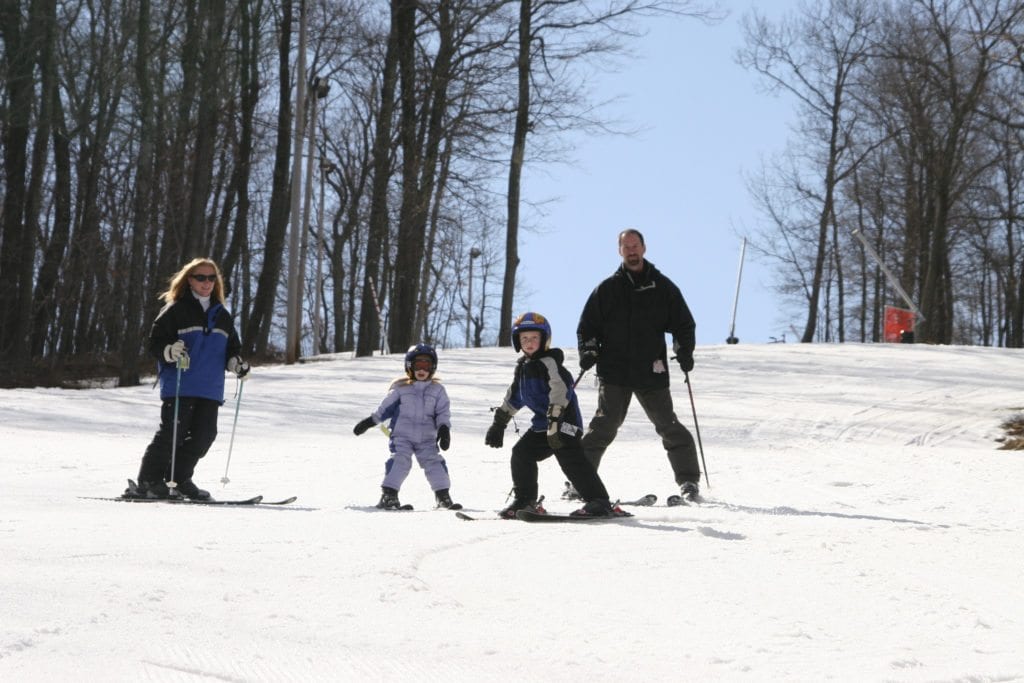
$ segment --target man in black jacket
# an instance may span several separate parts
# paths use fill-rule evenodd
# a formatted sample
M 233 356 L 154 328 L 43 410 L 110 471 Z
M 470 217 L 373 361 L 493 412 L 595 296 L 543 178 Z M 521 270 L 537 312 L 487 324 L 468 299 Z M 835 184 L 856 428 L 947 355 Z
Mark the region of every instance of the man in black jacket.
M 643 236 L 637 229 L 627 229 L 619 234 L 618 242 L 622 263 L 616 272 L 597 286 L 586 303 L 577 328 L 581 371 L 597 365 L 599 381 L 598 408 L 583 438 L 584 454 L 597 469 L 608 445 L 613 441 L 635 395 L 660 437 L 684 499 L 696 500 L 698 496 L 700 472 L 694 438 L 676 417 L 672 402 L 665 334 L 672 333 L 675 357 L 685 374 L 694 367 L 695 321 L 678 287 L 644 258 L 646 249 Z

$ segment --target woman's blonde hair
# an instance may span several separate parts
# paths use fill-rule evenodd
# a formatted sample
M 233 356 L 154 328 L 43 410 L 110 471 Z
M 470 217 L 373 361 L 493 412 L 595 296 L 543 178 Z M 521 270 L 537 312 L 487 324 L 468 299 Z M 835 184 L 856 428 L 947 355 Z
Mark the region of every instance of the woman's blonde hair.
M 206 266 L 213 268 L 216 278 L 214 288 L 211 294 L 211 302 L 224 304 L 224 286 L 221 271 L 215 262 L 206 258 L 195 258 L 184 266 L 169 279 L 169 288 L 157 297 L 167 303 L 179 300 L 191 290 L 188 280 L 197 267 Z

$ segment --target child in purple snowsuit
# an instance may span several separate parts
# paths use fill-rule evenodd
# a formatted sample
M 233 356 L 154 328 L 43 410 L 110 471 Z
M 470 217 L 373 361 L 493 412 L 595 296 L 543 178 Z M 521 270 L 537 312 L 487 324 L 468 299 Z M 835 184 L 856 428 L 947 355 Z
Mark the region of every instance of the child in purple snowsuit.
M 393 381 L 387 394 L 373 414 L 359 422 L 353 429 L 357 436 L 376 424 L 390 420 L 390 456 L 385 465 L 385 476 L 382 483 L 382 496 L 376 507 L 383 509 L 399 509 L 403 507 L 398 498 L 398 491 L 411 470 L 414 454 L 436 496 L 437 508 L 460 509 L 461 505 L 453 502 L 449 494 L 450 480 L 446 462 L 439 450 L 447 450 L 450 444 L 450 404 L 445 388 L 434 376 L 437 366 L 437 353 L 431 346 L 423 343 L 410 347 L 405 357 L 406 376 Z

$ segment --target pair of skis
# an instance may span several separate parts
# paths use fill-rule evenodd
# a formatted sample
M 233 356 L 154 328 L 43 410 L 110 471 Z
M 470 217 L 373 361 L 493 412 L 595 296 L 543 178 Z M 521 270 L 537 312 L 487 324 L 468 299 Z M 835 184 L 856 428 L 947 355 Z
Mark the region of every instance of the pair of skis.
M 629 520 L 635 516 L 625 511 L 619 514 L 604 516 L 578 516 L 567 514 L 539 513 L 532 510 L 523 509 L 517 511 L 515 519 L 531 523 L 589 523 Z M 460 519 L 467 521 L 476 521 L 486 519 L 503 520 L 500 516 L 492 518 L 488 517 L 474 517 L 462 511 L 456 511 L 456 516 Z
M 396 507 L 392 507 L 384 508 L 376 507 L 373 509 L 385 512 L 410 511 L 414 510 L 414 505 L 406 503 Z M 436 510 L 449 510 L 454 511 L 461 510 L 463 506 L 458 503 L 456 503 L 447 508 L 437 507 L 433 508 Z
M 182 505 L 227 506 L 254 506 L 258 505 L 279 506 L 291 504 L 297 500 L 297 496 L 275 501 L 265 501 L 262 495 L 254 496 L 246 499 L 220 500 L 209 499 L 205 500 L 179 497 L 161 498 L 152 498 L 137 496 L 123 495 L 116 497 L 98 497 L 80 496 L 84 499 L 134 503 L 160 503 Z M 128 479 L 128 490 L 134 492 L 137 488 L 135 482 Z
M 132 503 L 159 503 L 179 505 L 226 506 L 281 506 L 291 504 L 297 500 L 297 496 L 292 496 L 278 501 L 266 501 L 262 495 L 258 495 L 244 499 L 222 500 L 196 500 L 184 498 L 141 498 L 119 497 L 81 497 L 86 499 L 112 501 Z
M 635 516 L 629 513 L 605 516 L 581 516 L 565 514 L 540 513 L 530 510 L 525 509 L 516 511 L 516 519 L 522 521 L 533 523 L 580 523 L 605 522 L 627 520 Z M 623 506 L 651 507 L 657 503 L 658 497 L 653 494 L 648 494 L 635 500 L 629 501 L 618 501 L 617 506 Z M 698 499 L 688 499 L 678 495 L 672 495 L 665 500 L 668 507 L 685 506 L 701 502 Z M 472 516 L 459 510 L 455 515 L 461 520 L 474 521 L 482 518 Z
M 676 494 L 669 496 L 665 502 L 666 506 L 671 507 L 697 505 L 704 501 L 699 495 L 695 497 L 686 497 Z M 648 507 L 656 504 L 658 500 L 657 496 L 653 494 L 648 494 L 633 501 L 623 501 L 618 503 L 619 505 Z

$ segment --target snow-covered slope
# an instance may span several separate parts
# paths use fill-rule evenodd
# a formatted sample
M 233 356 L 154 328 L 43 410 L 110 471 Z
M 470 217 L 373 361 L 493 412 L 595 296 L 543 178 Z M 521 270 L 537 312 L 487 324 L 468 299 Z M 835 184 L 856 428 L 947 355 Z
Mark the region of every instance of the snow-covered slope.
M 221 412 L 221 435 L 195 477 L 219 497 L 299 495 L 289 508 L 244 509 L 127 504 L 79 498 L 120 493 L 157 424 L 159 400 L 153 388 L 0 391 L 0 431 L 5 475 L 0 490 L 0 680 L 455 680 L 944 680 L 1007 681 L 1024 679 L 1024 520 L 1021 507 L 1024 455 L 996 449 L 1000 422 L 1024 409 L 1024 351 L 981 348 L 851 345 L 700 346 L 692 386 L 710 482 L 707 505 L 697 508 L 639 508 L 631 522 L 590 525 L 534 525 L 496 520 L 461 522 L 452 513 L 432 510 L 432 493 L 415 467 L 400 495 L 418 510 L 404 514 L 366 511 L 376 500 L 388 444 L 377 430 L 355 438 L 351 426 L 370 413 L 402 366 L 400 356 L 354 359 L 341 355 L 287 367 L 257 367 L 245 387 L 226 487 L 222 487 L 234 410 L 231 397 Z M 441 351 L 440 372 L 453 402 L 452 495 L 476 515 L 489 516 L 506 502 L 511 429 L 500 452 L 483 446 L 483 434 L 509 380 L 515 355 L 507 349 Z M 660 442 L 636 405 L 600 469 L 613 497 L 676 492 Z M 573 509 L 559 498 L 563 478 L 553 458 L 541 464 L 541 487 L 553 512 Z M 673 375 L 677 414 L 692 429 L 690 396 L 678 370 Z M 590 376 L 581 381 L 581 404 L 588 418 L 597 401 Z

